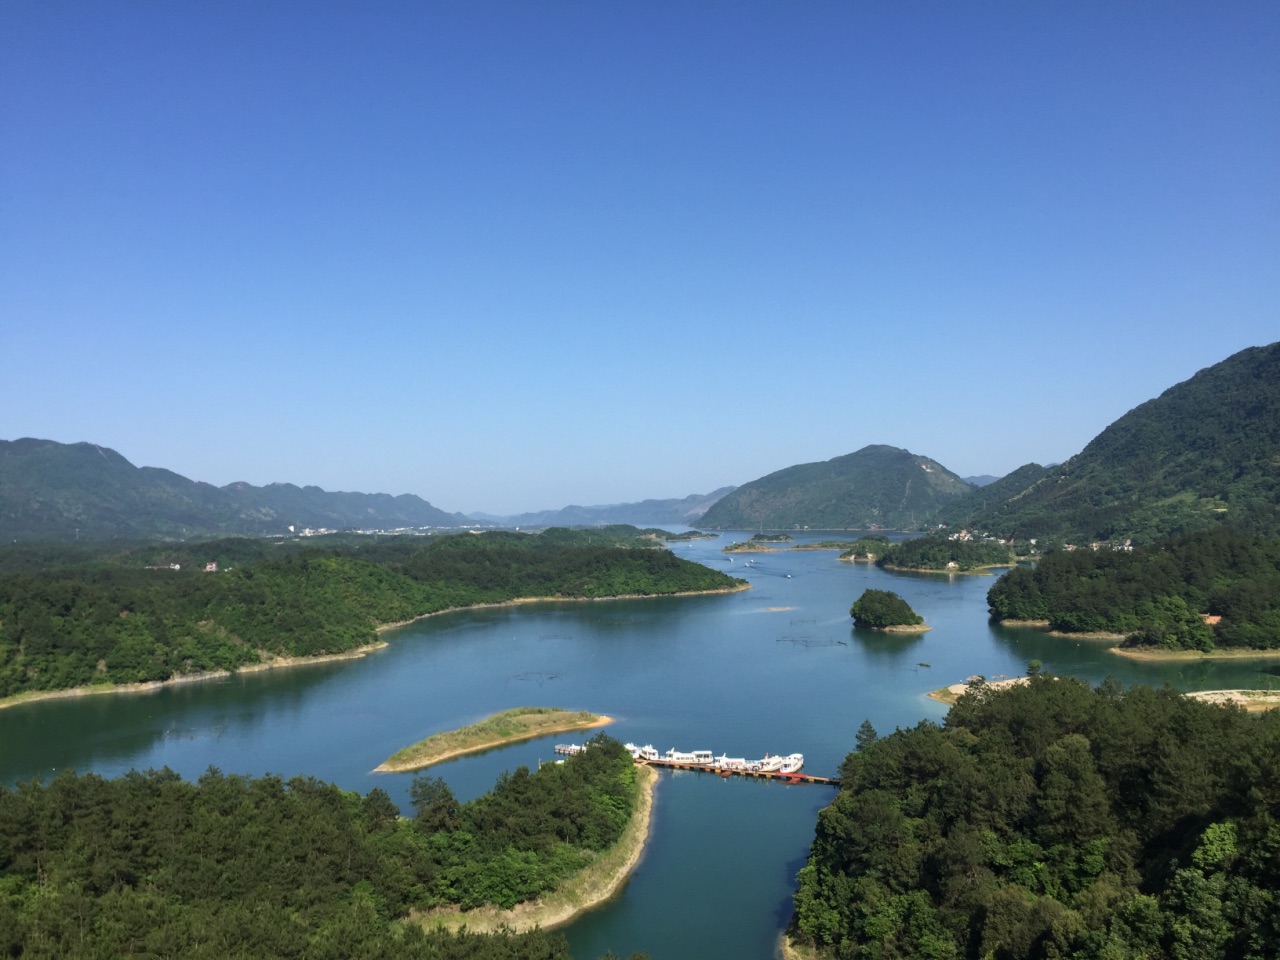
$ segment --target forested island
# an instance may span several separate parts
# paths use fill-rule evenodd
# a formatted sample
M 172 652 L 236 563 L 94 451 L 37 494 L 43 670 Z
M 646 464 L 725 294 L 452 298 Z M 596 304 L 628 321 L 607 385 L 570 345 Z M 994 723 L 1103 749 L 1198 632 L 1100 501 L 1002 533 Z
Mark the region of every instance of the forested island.
M 702 593 L 746 588 L 744 582 L 656 547 L 643 531 L 548 531 L 540 535 L 497 532 L 421 538 L 339 539 L 329 544 L 237 539 L 195 544 L 96 545 L 18 544 L 0 549 L 0 698 L 81 687 L 162 681 L 296 658 L 311 658 L 360 650 L 376 642 L 379 627 L 457 608 L 529 598 L 592 599 Z
M 311 778 L 244 777 L 211 770 L 191 784 L 170 771 L 132 772 L 116 779 L 62 773 L 49 783 L 0 787 L 0 952 L 7 956 L 116 957 L 135 955 L 202 958 L 367 957 L 413 960 L 570 960 L 563 937 L 543 931 L 486 935 L 430 929 L 407 920 L 416 913 L 442 908 L 508 907 L 553 889 L 617 843 L 638 802 L 637 769 L 620 743 L 599 734 L 582 754 L 531 773 L 525 766 L 500 777 L 492 792 L 460 804 L 442 780 L 419 777 L 412 783 L 413 816 L 405 819 L 382 789 L 361 796 Z
M 1065 633 L 1112 633 L 1126 636 L 1126 647 L 1159 651 L 1280 650 L 1280 540 L 1263 538 L 1228 527 L 1194 533 L 1130 551 L 1056 551 L 1044 556 L 1035 567 L 1010 570 L 988 592 L 988 604 L 994 621 L 1038 621 Z
M 916 613 L 904 599 L 895 592 L 876 589 L 866 589 L 851 606 L 850 613 L 856 627 L 892 632 L 919 633 L 929 629 L 920 615 Z
M 962 540 L 936 534 L 889 544 L 874 562 L 883 569 L 931 572 L 972 572 L 1011 565 L 1014 561 L 1014 555 L 1010 547 L 1000 541 Z
M 1176 692 L 1104 682 L 1096 691 L 1081 681 L 1039 674 L 997 693 L 980 684 L 959 699 L 941 726 L 928 720 L 880 739 L 866 722 L 840 771 L 841 792 L 820 814 L 808 864 L 801 870 L 790 935 L 821 957 L 875 960 L 892 957 L 937 960 L 1111 960 L 1115 958 L 1196 958 L 1200 960 L 1264 960 L 1280 955 L 1280 765 L 1280 713 L 1256 715 L 1187 698 Z

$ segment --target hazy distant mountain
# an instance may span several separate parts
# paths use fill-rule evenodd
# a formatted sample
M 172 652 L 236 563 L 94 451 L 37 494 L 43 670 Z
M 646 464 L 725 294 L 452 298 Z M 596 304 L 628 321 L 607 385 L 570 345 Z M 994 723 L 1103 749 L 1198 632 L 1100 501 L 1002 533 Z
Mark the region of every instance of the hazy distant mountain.
M 339 529 L 469 525 L 473 521 L 459 514 L 447 514 L 416 496 L 335 492 L 277 483 L 261 488 L 238 482 L 221 488 L 187 479 L 169 470 L 135 466 L 114 450 L 88 443 L 64 444 L 48 440 L 27 438 L 0 442 L 0 539 L 98 539 L 116 537 L 183 537 L 233 533 L 254 534 L 283 534 L 289 526 Z
M 965 482 L 976 487 L 984 487 L 994 482 L 1001 478 L 993 475 L 977 475 L 963 478 Z
M 981 528 L 1019 537 L 1060 537 L 1082 541 L 1133 538 L 1143 541 L 1224 521 L 1272 534 L 1280 528 L 1280 343 L 1244 350 L 1174 386 L 1119 418 L 1066 463 L 1027 476 L 1028 483 L 978 512 L 973 522 Z
M 864 529 L 875 526 L 896 529 L 918 526 L 934 518 L 943 505 L 974 490 L 965 481 L 933 460 L 893 446 L 873 445 L 847 455 L 823 462 L 793 466 L 740 486 L 709 509 L 697 525 L 709 529 L 793 529 L 800 526 L 815 529 Z
M 554 526 L 587 526 L 603 524 L 665 525 L 694 525 L 708 509 L 735 488 L 727 485 L 703 496 L 696 494 L 678 499 L 650 499 L 635 503 L 589 506 L 571 505 L 560 509 L 527 513 L 511 516 L 499 516 L 484 514 L 472 514 L 475 518 L 507 526 L 533 527 Z

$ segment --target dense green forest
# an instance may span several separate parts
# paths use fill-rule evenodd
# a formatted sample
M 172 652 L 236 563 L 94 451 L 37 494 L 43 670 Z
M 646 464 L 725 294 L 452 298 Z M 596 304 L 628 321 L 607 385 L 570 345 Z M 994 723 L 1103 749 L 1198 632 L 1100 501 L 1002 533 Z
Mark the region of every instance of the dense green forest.
M 1110 680 L 1094 691 L 1078 680 L 1037 675 L 1026 685 L 997 692 L 977 684 L 952 709 L 942 727 L 929 721 L 880 739 L 866 723 L 841 770 L 841 792 L 820 815 L 808 864 L 800 872 L 792 932 L 797 939 L 820 947 L 822 955 L 850 960 L 1165 960 L 1271 960 L 1280 955 L 1280 713 L 1257 716 L 1184 698 L 1170 689 L 1124 688 Z
M 415 815 L 405 820 L 381 788 L 361 796 L 309 778 L 227 776 L 212 768 L 194 784 L 167 771 L 132 772 L 116 779 L 62 773 L 49 783 L 0 787 L 0 955 L 36 958 L 188 957 L 193 958 L 409 958 L 429 960 L 570 960 L 563 938 L 541 932 L 492 936 L 430 933 L 402 920 L 413 910 L 446 904 L 507 906 L 536 896 L 616 842 L 631 815 L 637 795 L 635 766 L 619 743 L 600 734 L 583 754 L 531 773 L 525 766 L 501 777 L 492 792 L 459 804 L 442 781 L 418 778 L 412 787 Z
M 992 617 L 998 620 L 1047 620 L 1054 629 L 1070 632 L 1113 632 L 1127 634 L 1130 644 L 1208 651 L 1216 647 L 1280 648 L 1280 540 L 1261 538 L 1235 530 L 1221 528 L 1190 534 L 1129 552 L 1107 551 L 1059 551 L 1045 555 L 1034 568 L 1017 568 L 1006 573 L 987 594 Z M 1221 618 L 1211 625 L 1205 618 Z
M 867 588 L 851 606 L 850 614 L 856 626 L 877 629 L 882 629 L 898 626 L 912 626 L 922 624 L 924 619 L 915 612 L 905 600 L 895 592 Z
M 991 566 L 1010 564 L 1013 560 L 1011 548 L 1002 543 L 953 540 L 939 534 L 890 544 L 877 558 L 876 564 L 884 568 L 967 571 Z
M 662 595 L 729 588 L 740 582 L 659 548 L 633 527 L 611 532 L 550 530 L 539 536 L 514 533 L 337 541 L 326 547 L 243 539 L 200 544 L 109 546 L 86 551 L 75 545 L 16 545 L 0 550 L 0 696 L 90 684 L 149 681 L 216 669 L 229 670 L 275 657 L 332 654 L 351 650 L 375 641 L 377 626 L 455 607 L 527 597 L 596 598 L 627 595 Z M 220 572 L 203 572 L 208 561 L 217 560 Z

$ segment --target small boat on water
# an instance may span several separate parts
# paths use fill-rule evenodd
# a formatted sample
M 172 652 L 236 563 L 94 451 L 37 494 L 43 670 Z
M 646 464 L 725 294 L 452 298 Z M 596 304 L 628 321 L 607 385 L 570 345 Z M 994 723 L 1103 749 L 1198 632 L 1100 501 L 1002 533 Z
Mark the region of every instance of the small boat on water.
M 803 767 L 804 761 L 803 755 L 799 753 L 793 753 L 784 758 L 778 772 L 785 774 L 798 772 Z

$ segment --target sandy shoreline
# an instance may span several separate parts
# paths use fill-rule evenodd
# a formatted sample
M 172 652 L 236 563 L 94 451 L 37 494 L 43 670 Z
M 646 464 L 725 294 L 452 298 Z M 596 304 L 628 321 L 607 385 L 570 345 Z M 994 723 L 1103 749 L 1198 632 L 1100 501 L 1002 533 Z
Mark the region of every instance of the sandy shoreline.
M 391 758 L 374 768 L 373 773 L 395 773 L 419 770 L 462 756 L 554 734 L 599 728 L 613 723 L 614 719 L 606 715 L 598 715 L 594 721 L 587 723 L 566 723 L 558 725 L 550 725 L 544 728 L 490 741 L 467 746 L 409 761 L 392 762 Z
M 489 609 L 540 603 L 564 603 L 609 602 L 627 600 L 660 599 L 674 597 L 709 596 L 734 593 L 751 589 L 751 584 L 743 584 L 714 590 L 696 591 L 684 591 L 667 594 L 637 594 L 595 598 L 552 596 L 520 598 L 510 600 L 447 608 L 418 616 L 408 620 L 378 625 L 376 629 L 379 633 L 405 626 L 433 617 L 458 612 Z
M 930 631 L 933 628 L 927 624 L 906 624 L 883 627 L 879 627 L 860 625 L 855 622 L 855 627 L 860 630 L 865 630 L 888 634 L 910 635 L 919 634 Z
M 49 691 L 29 691 L 0 699 L 0 709 L 47 700 L 75 698 L 105 694 L 137 694 L 152 693 L 170 686 L 224 679 L 242 673 L 250 673 L 360 658 L 388 646 L 387 641 L 379 641 L 349 651 L 318 656 L 278 657 L 260 663 L 241 666 L 234 671 L 218 670 L 182 675 L 163 680 L 121 684 L 106 683 Z
M 504 926 L 518 932 L 536 928 L 551 929 L 565 925 L 583 913 L 611 899 L 620 892 L 630 874 L 640 861 L 651 831 L 655 790 L 659 775 L 656 769 L 639 764 L 637 771 L 639 794 L 636 808 L 623 835 L 615 846 L 578 874 L 567 879 L 558 890 L 508 910 L 486 907 L 463 912 L 459 909 L 437 910 L 411 916 L 410 920 L 429 928 L 443 927 L 454 931 L 465 926 L 470 932 L 493 932 Z

